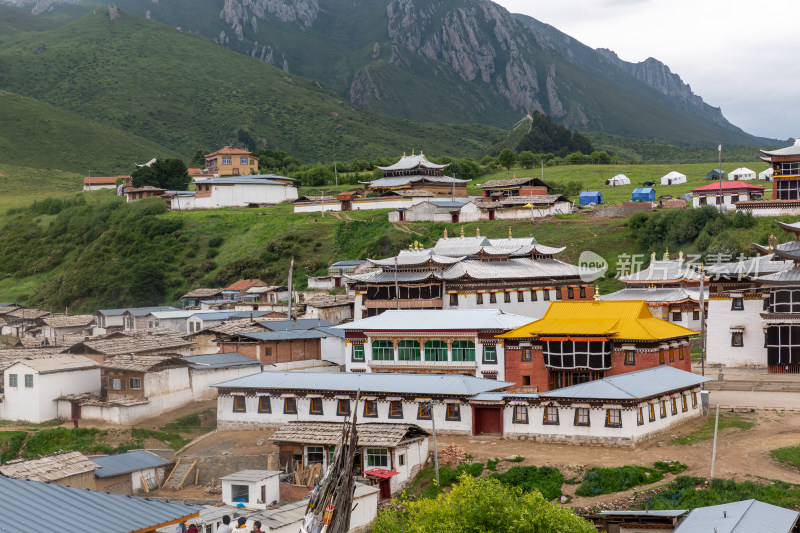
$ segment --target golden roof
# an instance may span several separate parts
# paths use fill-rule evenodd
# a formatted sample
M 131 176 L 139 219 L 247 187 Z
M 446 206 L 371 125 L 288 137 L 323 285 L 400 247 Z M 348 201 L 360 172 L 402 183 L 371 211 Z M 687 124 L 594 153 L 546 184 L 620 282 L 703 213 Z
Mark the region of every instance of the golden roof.
M 654 317 L 644 300 L 628 301 L 560 301 L 552 302 L 543 318 L 521 327 L 498 336 L 500 338 L 546 337 L 556 335 L 597 336 L 620 339 L 654 341 L 685 337 L 696 334 L 693 330 Z

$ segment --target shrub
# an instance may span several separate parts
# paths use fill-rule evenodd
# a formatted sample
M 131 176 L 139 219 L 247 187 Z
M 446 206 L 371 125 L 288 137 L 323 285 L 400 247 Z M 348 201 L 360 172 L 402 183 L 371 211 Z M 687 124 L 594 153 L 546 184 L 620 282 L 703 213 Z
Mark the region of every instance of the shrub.
M 584 475 L 583 482 L 576 491 L 576 495 L 587 497 L 627 490 L 635 486 L 652 483 L 663 479 L 663 471 L 637 466 L 624 466 L 616 468 L 591 468 Z
M 498 458 L 488 459 L 487 462 L 486 467 L 488 470 L 495 471 L 498 463 L 499 463 L 500 459 Z
M 678 461 L 659 461 L 654 463 L 654 468 L 663 472 L 668 473 L 676 474 L 682 472 L 688 468 L 687 465 L 682 463 Z
M 560 471 L 554 468 L 546 466 L 539 467 L 533 466 L 514 466 L 504 473 L 495 473 L 490 476 L 504 484 L 518 488 L 525 492 L 530 492 L 534 490 L 541 492 L 545 499 L 552 500 L 562 495 L 561 487 L 564 481 L 563 476 Z
M 210 238 L 208 242 L 208 246 L 211 248 L 216 248 L 223 244 L 224 240 L 225 239 L 221 236 L 215 236 Z
M 667 486 L 665 490 L 652 497 L 642 507 L 653 510 L 674 509 L 687 509 L 715 505 L 750 499 L 756 499 L 763 502 L 782 507 L 796 507 L 800 502 L 800 490 L 798 486 L 779 481 L 763 485 L 749 481 L 739 482 L 729 480 L 713 479 L 706 488 L 697 489 L 707 481 L 698 477 L 680 476 Z

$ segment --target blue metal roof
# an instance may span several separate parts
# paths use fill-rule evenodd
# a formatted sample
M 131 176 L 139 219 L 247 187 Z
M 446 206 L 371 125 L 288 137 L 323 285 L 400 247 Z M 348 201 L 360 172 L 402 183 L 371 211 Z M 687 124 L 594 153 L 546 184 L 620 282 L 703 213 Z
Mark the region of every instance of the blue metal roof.
M 312 329 L 325 333 L 330 336 L 339 337 L 337 338 L 345 339 L 346 335 L 344 330 L 336 329 L 332 327 L 326 327 L 321 327 L 314 328 Z
M 315 318 L 313 319 L 281 320 L 259 322 L 259 324 L 267 328 L 272 331 L 299 330 L 304 330 L 319 327 L 330 327 L 335 325 L 327 320 Z
M 101 478 L 105 478 L 138 471 L 150 468 L 159 467 L 171 464 L 171 462 L 155 454 L 142 450 L 133 450 L 125 453 L 101 457 L 91 458 L 94 463 L 98 464 L 101 468 L 95 470 L 95 477 Z
M 466 204 L 463 202 L 449 201 L 433 200 L 429 202 L 439 207 L 447 207 L 460 208 Z
M 0 475 L 0 533 L 14 533 L 44 529 L 56 529 L 67 532 L 94 530 L 110 533 L 128 533 L 132 531 L 147 530 L 196 516 L 201 507 L 101 492 L 55 484 L 12 478 Z
M 706 533 L 710 532 L 723 533 L 792 533 L 800 515 L 798 512 L 751 499 L 742 501 L 694 509 L 684 521 L 675 529 L 675 533 Z
M 296 340 L 305 339 L 318 339 L 330 336 L 321 331 L 301 329 L 297 330 L 267 331 L 246 333 L 238 334 L 242 337 L 258 340 L 265 341 Z
M 343 260 L 332 264 L 331 267 L 353 266 L 357 266 L 361 264 L 366 262 L 366 260 Z
M 234 367 L 256 365 L 260 365 L 260 362 L 248 356 L 235 352 L 221 353 L 204 355 L 188 356 L 183 358 L 189 363 L 189 367 L 195 369 L 210 369 Z
M 196 311 L 195 314 L 203 320 L 205 321 L 218 320 L 238 319 L 249 318 L 258 318 L 272 313 L 272 311 Z
M 263 372 L 213 385 L 214 387 L 240 389 L 276 389 L 310 391 L 354 392 L 360 389 L 362 393 L 414 394 L 422 396 L 439 395 L 468 397 L 479 393 L 506 388 L 514 383 L 459 375 L 383 373 L 341 373 L 319 372 Z
M 669 366 L 661 366 L 653 368 L 636 371 L 592 381 L 539 394 L 541 398 L 593 399 L 626 400 L 644 398 L 655 396 L 671 391 L 693 387 L 710 380 L 704 377 Z
M 115 309 L 103 309 L 99 310 L 94 314 L 101 314 L 107 316 L 118 316 L 123 314 L 127 311 L 129 311 L 135 316 L 144 316 L 152 312 L 169 311 L 180 311 L 181 309 L 171 306 L 155 306 L 153 307 L 123 308 Z

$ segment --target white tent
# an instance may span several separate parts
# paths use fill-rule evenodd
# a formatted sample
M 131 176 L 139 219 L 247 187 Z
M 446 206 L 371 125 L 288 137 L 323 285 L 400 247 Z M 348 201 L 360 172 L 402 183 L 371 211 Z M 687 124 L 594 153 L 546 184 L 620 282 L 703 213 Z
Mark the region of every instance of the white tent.
M 756 179 L 756 172 L 745 167 L 741 167 L 733 171 L 728 174 L 728 180 L 752 180 Z
M 619 185 L 627 185 L 631 184 L 630 179 L 623 174 L 619 174 L 607 180 L 606 181 L 606 185 L 616 186 Z
M 661 178 L 661 185 L 671 185 L 682 184 L 686 183 L 687 177 L 683 174 L 676 171 L 672 171 Z
M 771 167 L 767 169 L 758 174 L 758 179 L 760 180 L 764 180 L 769 181 L 773 178 L 774 169 Z

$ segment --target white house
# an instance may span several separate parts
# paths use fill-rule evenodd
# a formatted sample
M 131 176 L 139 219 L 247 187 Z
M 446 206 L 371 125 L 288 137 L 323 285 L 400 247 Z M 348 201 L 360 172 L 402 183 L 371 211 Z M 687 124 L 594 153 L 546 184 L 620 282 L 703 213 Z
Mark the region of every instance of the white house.
M 3 401 L 3 417 L 8 420 L 23 421 L 34 423 L 41 423 L 58 417 L 57 399 L 64 395 L 86 393 L 99 393 L 101 384 L 101 371 L 97 363 L 85 357 L 65 356 L 48 358 L 21 360 L 5 369 L 3 376 L 4 394 Z M 65 418 L 72 418 L 72 413 L 68 410 L 60 414 Z
M 739 533 L 761 531 L 768 531 L 772 533 L 791 533 L 797 531 L 799 512 L 751 499 L 740 501 L 693 509 L 674 531 L 674 533 L 693 533 L 704 532 Z
M 475 376 L 503 380 L 505 375 L 505 350 L 502 342 L 498 342 L 495 336 L 528 324 L 532 320 L 525 316 L 505 313 L 497 309 L 474 309 L 464 310 L 390 310 L 376 316 L 333 327 L 346 333 L 346 354 L 344 362 L 348 372 L 458 373 Z
M 43 323 L 41 333 L 41 337 L 56 339 L 66 335 L 81 334 L 91 336 L 96 325 L 96 317 L 93 315 L 51 315 L 42 319 Z
M 631 183 L 630 179 L 623 174 L 619 174 L 607 180 L 606 180 L 605 184 L 611 186 L 628 185 L 632 184 Z
M 676 171 L 672 171 L 665 175 L 661 179 L 661 185 L 673 185 L 682 184 L 686 183 L 687 178 L 686 175 Z
M 280 471 L 260 470 L 242 470 L 220 478 L 222 489 L 222 500 L 225 504 L 235 506 L 242 503 L 246 508 L 255 509 L 264 509 L 280 500 Z
M 480 220 L 481 209 L 473 202 L 455 201 L 449 199 L 441 198 L 439 199 L 429 199 L 406 208 L 401 208 L 388 214 L 389 222 L 412 221 L 429 221 L 445 223 L 471 222 Z
M 691 190 L 692 198 L 692 206 L 696 208 L 708 205 L 715 206 L 723 206 L 723 210 L 732 210 L 736 209 L 735 203 L 742 201 L 760 200 L 763 199 L 764 187 L 747 183 L 739 180 L 711 183 Z
M 190 191 L 169 191 L 163 196 L 170 199 L 171 208 L 175 210 L 208 209 L 227 207 L 245 207 L 251 205 L 270 205 L 297 199 L 298 195 L 293 179 L 276 175 L 269 174 L 265 175 L 256 175 L 225 177 L 214 177 L 196 181 L 196 189 L 192 195 Z
M 613 376 L 539 394 L 503 392 L 511 383 L 459 375 L 352 373 L 329 374 L 309 373 L 267 372 L 216 385 L 220 390 L 217 413 L 219 429 L 254 429 L 279 426 L 292 422 L 339 422 L 354 408 L 359 409 L 359 420 L 377 424 L 405 424 L 430 429 L 434 419 L 437 432 L 444 434 L 498 434 L 507 438 L 576 444 L 595 444 L 632 446 L 700 414 L 699 388 L 708 379 L 667 365 Z M 362 402 L 357 406 L 351 405 L 360 389 Z
M 165 479 L 165 467 L 173 462 L 146 450 L 132 450 L 125 453 L 91 458 L 93 462 L 100 467 L 94 470 L 97 489 L 106 492 L 128 495 L 133 495 L 145 489 L 145 484 L 150 487 Z
M 758 174 L 758 179 L 760 180 L 771 181 L 773 177 L 774 171 L 775 170 L 771 167 L 763 171 Z
M 756 179 L 756 172 L 748 168 L 744 167 L 741 167 L 729 173 L 728 180 L 740 180 L 744 181 Z
M 133 317 L 142 317 L 154 311 L 177 311 L 181 310 L 172 306 L 157 306 L 155 307 L 127 308 L 111 309 L 103 309 L 99 310 L 94 314 L 97 318 L 97 326 L 107 331 L 112 330 L 133 329 Z M 126 328 L 126 317 L 130 317 L 130 327 Z

